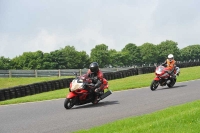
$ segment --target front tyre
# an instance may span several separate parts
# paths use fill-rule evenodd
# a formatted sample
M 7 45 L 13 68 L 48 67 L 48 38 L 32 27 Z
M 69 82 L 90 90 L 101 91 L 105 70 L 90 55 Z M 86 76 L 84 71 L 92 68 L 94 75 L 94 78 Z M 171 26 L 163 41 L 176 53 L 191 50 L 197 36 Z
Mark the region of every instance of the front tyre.
M 76 98 L 72 98 L 70 99 L 66 98 L 64 102 L 64 107 L 67 109 L 71 109 L 75 104 L 74 99 Z
M 159 82 L 155 80 L 153 80 L 150 86 L 150 89 L 153 91 L 155 91 L 157 88 L 159 84 Z
M 170 88 L 172 88 L 176 82 L 176 78 L 173 79 L 172 78 L 170 84 L 168 84 L 166 85 Z

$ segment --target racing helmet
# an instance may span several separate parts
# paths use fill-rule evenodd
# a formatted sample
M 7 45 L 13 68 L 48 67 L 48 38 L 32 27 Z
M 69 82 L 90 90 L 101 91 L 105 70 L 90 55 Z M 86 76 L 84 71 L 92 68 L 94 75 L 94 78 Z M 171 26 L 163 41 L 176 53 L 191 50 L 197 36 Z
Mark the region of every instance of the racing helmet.
M 171 62 L 174 58 L 173 54 L 169 54 L 168 57 L 169 61 Z
M 90 64 L 89 68 L 91 72 L 96 73 L 99 71 L 99 66 L 97 62 L 94 62 Z

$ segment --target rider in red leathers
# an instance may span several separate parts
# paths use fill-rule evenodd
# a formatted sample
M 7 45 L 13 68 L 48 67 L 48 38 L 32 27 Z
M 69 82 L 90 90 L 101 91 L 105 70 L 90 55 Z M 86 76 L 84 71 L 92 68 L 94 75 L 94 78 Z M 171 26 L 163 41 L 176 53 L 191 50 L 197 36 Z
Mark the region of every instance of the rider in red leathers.
M 99 66 L 97 62 L 94 62 L 90 64 L 89 69 L 87 73 L 88 77 L 89 77 L 91 78 L 94 85 L 94 90 L 97 95 L 101 90 L 103 86 L 103 75 L 102 71 L 99 70 Z

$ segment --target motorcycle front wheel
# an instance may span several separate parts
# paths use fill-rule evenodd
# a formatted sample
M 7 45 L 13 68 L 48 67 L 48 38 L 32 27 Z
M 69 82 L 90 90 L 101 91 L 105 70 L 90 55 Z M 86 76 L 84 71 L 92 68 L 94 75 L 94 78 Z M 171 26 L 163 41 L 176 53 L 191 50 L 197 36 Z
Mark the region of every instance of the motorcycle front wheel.
M 176 81 L 176 78 L 173 79 L 172 78 L 170 84 L 167 84 L 168 87 L 171 88 L 175 85 Z
M 69 98 L 71 99 L 66 98 L 64 102 L 64 107 L 67 109 L 71 109 L 75 104 L 75 97 L 73 98 Z
M 159 84 L 159 82 L 155 80 L 153 80 L 150 86 L 150 89 L 153 91 L 155 91 L 157 88 Z

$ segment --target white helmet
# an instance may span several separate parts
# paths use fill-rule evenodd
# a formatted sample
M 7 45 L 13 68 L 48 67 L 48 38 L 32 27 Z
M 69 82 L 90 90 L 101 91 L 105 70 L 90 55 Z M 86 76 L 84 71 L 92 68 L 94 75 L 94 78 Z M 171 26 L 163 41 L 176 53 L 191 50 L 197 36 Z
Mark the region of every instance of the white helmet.
M 174 58 L 173 54 L 169 54 L 168 57 L 168 58 L 170 61 L 171 62 Z

